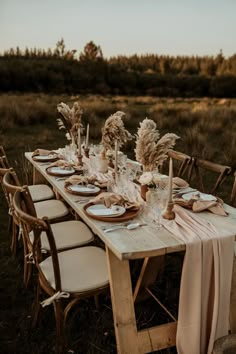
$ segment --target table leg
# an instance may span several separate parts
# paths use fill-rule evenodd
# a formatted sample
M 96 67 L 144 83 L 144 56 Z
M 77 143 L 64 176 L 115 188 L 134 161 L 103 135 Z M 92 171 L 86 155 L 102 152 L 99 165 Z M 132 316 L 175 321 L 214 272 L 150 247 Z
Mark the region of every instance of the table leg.
M 34 167 L 33 168 L 33 184 L 47 183 L 46 182 L 46 180 L 38 170 Z
M 126 260 L 122 261 L 117 258 L 107 246 L 107 254 L 108 266 L 110 281 L 110 285 L 114 322 L 117 345 L 117 352 L 120 354 L 139 354 L 140 352 L 138 346 L 138 337 L 134 307 L 130 273 L 129 265 L 129 261 Z
M 163 267 L 165 259 L 165 256 L 159 256 L 157 257 L 151 257 L 153 258 L 146 257 L 144 260 L 142 267 L 134 292 L 134 302 L 137 301 L 135 300 L 140 301 L 144 300 L 150 296 L 146 290 L 145 289 L 152 285 L 155 282 L 160 271 Z

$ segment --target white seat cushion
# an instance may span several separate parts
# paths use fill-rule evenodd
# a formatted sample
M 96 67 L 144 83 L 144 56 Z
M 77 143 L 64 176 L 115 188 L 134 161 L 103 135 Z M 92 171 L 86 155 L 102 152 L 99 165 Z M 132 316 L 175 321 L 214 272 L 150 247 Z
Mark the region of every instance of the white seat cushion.
M 68 215 L 69 211 L 68 209 L 62 201 L 53 199 L 52 200 L 48 200 L 35 203 L 34 204 L 36 212 L 37 217 L 40 218 L 44 217 L 45 215 L 50 220 Z
M 61 285 L 62 291 L 70 292 L 79 292 L 79 293 L 97 289 L 108 285 L 109 281 L 106 259 L 106 255 L 104 250 L 100 248 L 92 246 L 88 246 L 86 247 L 78 248 L 58 253 L 58 255 L 61 277 Z M 52 257 L 50 256 L 40 263 L 40 267 L 46 278 L 54 290 L 55 288 L 55 283 L 52 262 Z
M 81 246 L 90 242 L 93 241 L 94 237 L 93 234 L 86 224 L 80 221 L 74 220 L 67 221 L 53 224 L 51 226 L 53 232 L 57 250 L 63 250 Z M 42 248 L 48 251 L 50 250 L 50 246 L 49 246 L 47 237 L 45 232 L 42 232 L 41 237 L 41 244 Z M 33 244 L 34 236 L 32 230 L 29 235 L 31 241 Z
M 32 185 L 28 186 L 33 202 L 37 202 L 39 201 L 51 199 L 55 197 L 55 196 L 52 190 L 48 185 L 44 184 L 40 184 L 36 185 Z

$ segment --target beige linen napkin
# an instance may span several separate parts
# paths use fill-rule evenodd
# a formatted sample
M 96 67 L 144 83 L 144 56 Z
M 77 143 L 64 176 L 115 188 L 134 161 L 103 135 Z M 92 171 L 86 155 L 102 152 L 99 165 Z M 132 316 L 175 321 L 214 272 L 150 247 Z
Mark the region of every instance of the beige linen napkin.
M 89 178 L 86 176 L 78 175 L 74 175 L 70 177 L 65 180 L 65 186 L 75 185 L 78 184 L 82 185 L 86 185 L 91 182 L 89 182 Z
M 93 184 L 101 188 L 103 188 L 107 187 L 108 179 L 104 175 L 100 176 L 98 173 L 97 175 L 87 176 L 75 176 L 77 175 L 72 176 L 65 180 L 65 186 L 68 186 L 74 184 L 83 184 L 81 185 Z
M 173 182 L 173 188 L 185 188 L 189 187 L 189 183 L 187 182 L 183 179 L 179 177 L 173 177 L 172 184 Z
M 118 194 L 106 192 L 103 192 L 93 199 L 89 201 L 94 204 L 101 204 L 99 203 L 105 204 L 105 206 L 109 208 L 112 205 L 117 205 L 125 207 L 126 209 L 133 210 L 137 210 L 141 207 L 140 206 L 138 203 L 131 201 L 124 197 Z
M 74 169 L 74 166 L 70 163 L 64 160 L 58 160 L 54 162 L 49 165 L 48 168 L 55 167 L 60 167 L 62 169 L 66 169 L 70 170 L 73 166 Z
M 195 197 L 189 200 L 185 200 L 181 198 L 175 198 L 174 200 L 175 204 L 177 204 L 186 208 L 191 209 L 192 209 L 193 212 L 198 213 L 207 210 L 217 215 L 226 216 L 229 214 L 225 211 L 223 204 L 224 204 L 223 201 L 219 198 L 218 197 L 216 201 L 206 201 L 199 199 Z
M 218 338 L 227 334 L 229 329 L 229 312 L 232 271 L 234 253 L 233 248 L 236 230 L 236 225 L 224 222 L 219 228 L 217 216 L 214 216 L 211 220 L 217 219 L 217 229 L 213 223 L 203 219 L 190 211 L 175 205 L 175 209 L 176 216 L 175 220 L 168 220 L 162 219 L 162 224 L 178 239 L 180 239 L 186 243 L 186 252 L 183 265 L 180 289 L 179 308 L 176 345 L 179 354 L 208 354 L 212 353 L 214 341 Z
M 43 149 L 37 149 L 32 153 L 32 157 L 36 156 L 40 156 L 39 155 L 41 156 L 54 155 L 57 153 L 55 151 Z

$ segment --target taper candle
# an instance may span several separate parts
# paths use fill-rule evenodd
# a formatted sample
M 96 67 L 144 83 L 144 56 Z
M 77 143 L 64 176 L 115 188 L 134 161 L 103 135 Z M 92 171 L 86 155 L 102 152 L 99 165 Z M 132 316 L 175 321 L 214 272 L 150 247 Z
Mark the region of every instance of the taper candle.
M 80 128 L 78 128 L 78 135 L 77 139 L 78 151 L 78 155 L 81 155 L 81 135 Z
M 86 136 L 85 147 L 87 149 L 88 149 L 89 143 L 89 124 L 87 124 Z
M 170 158 L 169 163 L 169 182 L 168 197 L 168 202 L 172 202 L 172 191 L 173 175 L 173 162 L 172 158 Z
M 115 144 L 115 162 L 114 166 L 115 174 L 115 181 L 117 181 L 118 165 L 118 142 L 116 139 Z

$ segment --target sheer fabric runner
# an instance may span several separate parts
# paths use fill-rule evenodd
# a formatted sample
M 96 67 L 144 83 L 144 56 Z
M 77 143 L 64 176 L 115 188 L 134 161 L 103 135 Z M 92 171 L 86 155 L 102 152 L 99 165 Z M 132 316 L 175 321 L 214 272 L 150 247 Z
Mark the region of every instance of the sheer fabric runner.
M 230 224 L 228 225 L 225 218 L 221 228 L 217 224 L 217 228 L 210 222 L 191 212 L 176 205 L 175 207 L 176 219 L 171 221 L 162 219 L 163 226 L 167 229 L 177 238 L 183 240 L 186 244 L 186 252 L 184 260 L 180 289 L 179 309 L 177 333 L 177 349 L 179 354 L 208 354 L 212 353 L 213 346 L 215 339 L 228 334 L 229 326 L 229 313 L 231 284 L 234 250 L 234 242 L 236 231 L 236 225 Z

